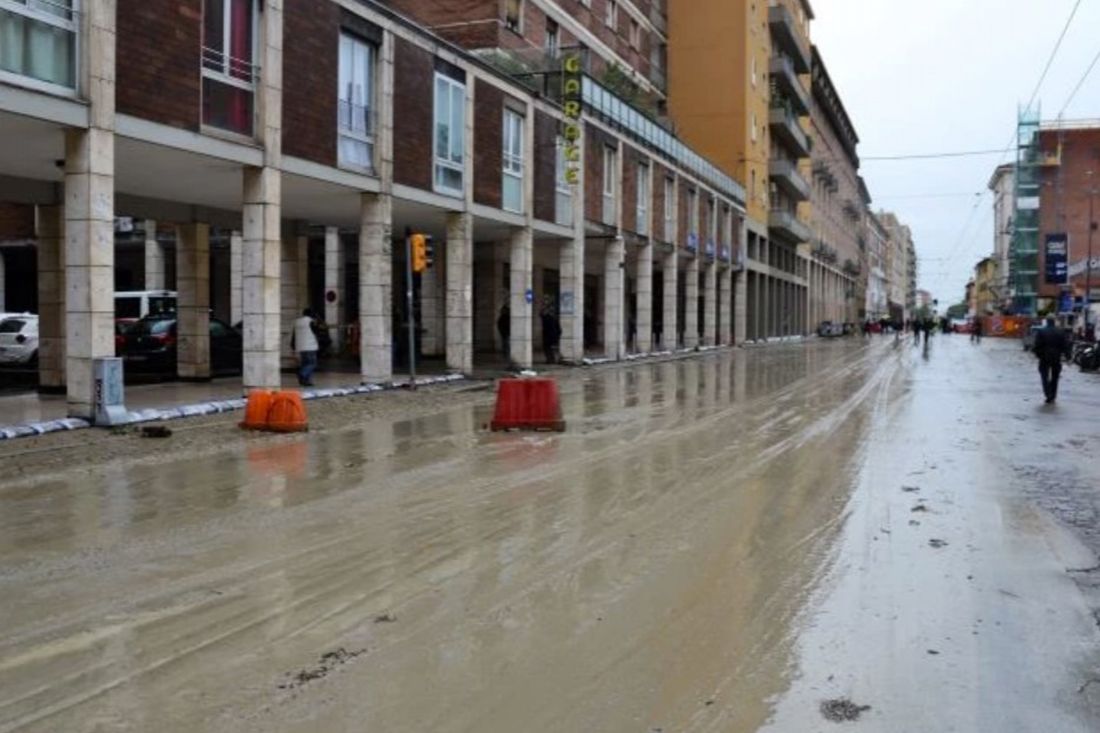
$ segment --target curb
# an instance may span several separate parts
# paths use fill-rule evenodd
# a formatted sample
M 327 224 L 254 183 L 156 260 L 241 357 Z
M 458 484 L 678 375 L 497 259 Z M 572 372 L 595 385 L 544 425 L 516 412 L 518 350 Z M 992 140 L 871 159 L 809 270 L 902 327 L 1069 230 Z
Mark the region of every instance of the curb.
M 231 412 L 244 409 L 247 398 L 236 399 L 211 401 L 169 408 L 148 408 L 141 410 L 129 411 L 127 421 L 119 425 L 129 425 L 157 421 L 164 421 Z M 65 418 L 56 420 L 0 427 L 0 442 L 17 438 L 38 436 L 57 432 L 79 430 L 95 427 L 90 421 L 79 418 Z M 409 379 L 382 384 L 367 384 L 345 387 L 326 388 L 301 391 L 302 399 L 306 401 L 336 397 L 366 394 L 403 389 L 409 387 Z M 416 378 L 417 386 L 457 382 L 467 378 L 461 374 Z

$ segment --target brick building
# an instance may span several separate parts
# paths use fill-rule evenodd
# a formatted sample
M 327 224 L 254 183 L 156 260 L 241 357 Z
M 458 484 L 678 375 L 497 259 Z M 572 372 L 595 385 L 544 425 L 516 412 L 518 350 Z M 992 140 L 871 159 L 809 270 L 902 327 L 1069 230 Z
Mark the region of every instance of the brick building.
M 388 381 L 406 318 L 401 284 L 406 230 L 430 234 L 436 245 L 436 266 L 417 278 L 414 310 L 422 352 L 463 373 L 501 347 L 494 324 L 506 303 L 510 312 L 509 357 L 521 367 L 532 364 L 541 307 L 561 315 L 563 357 L 574 362 L 593 352 L 616 358 L 633 351 L 730 342 L 735 320 L 744 316 L 732 278 L 741 253 L 744 192 L 741 186 L 658 124 L 624 96 L 623 76 L 658 108 L 662 99 L 661 7 L 645 2 L 485 2 L 499 11 L 496 22 L 449 28 L 407 17 L 448 4 L 319 0 L 58 0 L 49 11 L 15 5 L 18 27 L 50 31 L 21 37 L 30 50 L 0 72 L 0 203 L 34 208 L 33 264 L 14 276 L 34 280 L 40 324 L 40 386 L 67 392 L 71 415 L 91 415 L 93 359 L 113 355 L 118 219 L 136 222 L 123 238 L 140 249 L 143 286 L 163 285 L 172 269 L 179 296 L 179 377 L 210 378 L 208 321 L 211 308 L 243 324 L 244 388 L 277 386 L 292 355 L 288 336 L 293 318 L 306 305 L 323 311 L 329 324 L 359 323 L 362 380 Z M 486 50 L 549 42 L 555 21 L 562 65 L 510 65 Z M 595 17 L 615 20 L 599 33 L 576 25 L 582 6 Z M 607 78 L 598 68 L 611 60 L 623 67 Z M 573 33 L 589 50 L 570 48 Z

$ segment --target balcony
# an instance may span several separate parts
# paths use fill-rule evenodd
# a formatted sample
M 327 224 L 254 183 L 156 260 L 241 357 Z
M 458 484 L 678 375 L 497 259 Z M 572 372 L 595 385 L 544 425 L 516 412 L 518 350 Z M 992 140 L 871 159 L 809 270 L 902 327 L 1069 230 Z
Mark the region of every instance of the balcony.
M 809 95 L 803 86 L 795 69 L 794 64 L 789 57 L 782 55 L 773 55 L 769 62 L 769 73 L 779 90 L 783 92 L 791 101 L 797 114 L 804 115 L 810 114 L 811 107 Z
M 769 23 L 772 36 L 775 42 L 773 45 L 781 48 L 792 58 L 795 70 L 800 74 L 810 73 L 811 63 L 809 50 L 803 42 L 801 32 L 796 21 L 790 12 L 785 6 L 776 4 L 769 7 Z
M 790 243 L 797 244 L 811 240 L 811 231 L 804 223 L 800 221 L 794 213 L 786 210 L 772 209 L 769 214 L 769 230 L 774 238 L 782 239 Z
M 772 159 L 769 164 L 769 174 L 772 180 L 791 198 L 797 201 L 807 201 L 810 197 L 810 186 L 800 173 L 796 164 L 790 161 L 782 159 Z
M 769 114 L 769 123 L 773 134 L 782 142 L 799 158 L 808 157 L 810 152 L 809 142 L 806 134 L 802 129 L 798 119 L 793 112 L 783 107 L 772 107 Z

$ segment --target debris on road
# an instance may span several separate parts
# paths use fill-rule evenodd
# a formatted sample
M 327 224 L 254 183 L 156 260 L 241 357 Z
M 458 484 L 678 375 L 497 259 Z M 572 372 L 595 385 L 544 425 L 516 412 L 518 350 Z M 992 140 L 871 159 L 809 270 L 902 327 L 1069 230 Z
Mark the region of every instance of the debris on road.
M 916 486 L 902 486 L 902 492 L 912 493 L 919 492 L 921 487 Z
M 308 669 L 301 670 L 295 674 L 287 676 L 292 676 L 291 681 L 280 684 L 278 689 L 294 689 L 312 681 L 323 678 L 336 667 L 342 665 L 366 652 L 365 648 L 358 649 L 350 652 L 342 646 L 336 650 L 324 654 L 320 657 L 318 666 Z
M 386 613 L 378 615 L 374 618 L 374 623 L 378 624 L 381 623 L 389 623 L 396 622 L 397 618 L 396 616 L 390 613 Z
M 922 503 L 918 503 L 918 504 L 911 508 L 911 512 L 928 512 L 929 510 L 926 505 Z
M 862 713 L 871 710 L 871 705 L 858 705 L 846 698 L 838 698 L 836 699 L 821 701 L 820 709 L 823 717 L 832 722 L 846 722 L 858 720 Z
M 945 540 L 932 538 L 934 539 L 929 539 L 929 545 L 934 548 L 938 549 L 946 546 L 949 544 Z
M 172 436 L 172 430 L 166 426 L 158 425 L 152 425 L 148 426 L 143 426 L 140 431 L 141 438 L 167 438 Z

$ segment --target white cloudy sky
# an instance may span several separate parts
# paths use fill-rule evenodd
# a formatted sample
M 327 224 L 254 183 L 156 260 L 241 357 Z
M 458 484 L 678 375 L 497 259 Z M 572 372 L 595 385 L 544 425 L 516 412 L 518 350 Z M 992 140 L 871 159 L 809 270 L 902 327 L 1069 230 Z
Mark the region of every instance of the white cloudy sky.
M 1014 136 L 1017 107 L 1028 100 L 1076 0 L 811 0 L 816 16 L 811 32 L 858 132 L 861 157 L 993 149 L 1002 149 Z M 912 227 L 920 261 L 919 286 L 929 289 L 943 303 L 959 302 L 974 263 L 992 249 L 992 203 L 986 185 L 1001 155 L 904 162 L 864 161 L 861 168 L 874 200 L 872 207 L 894 210 Z M 1100 0 L 1083 0 L 1039 94 L 1044 119 L 1055 118 L 1100 48 Z M 1100 63 L 1064 112 L 1067 119 L 1100 118 Z M 977 193 L 984 193 L 975 209 Z

